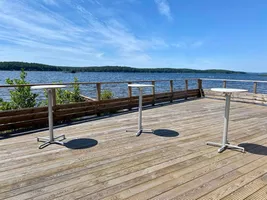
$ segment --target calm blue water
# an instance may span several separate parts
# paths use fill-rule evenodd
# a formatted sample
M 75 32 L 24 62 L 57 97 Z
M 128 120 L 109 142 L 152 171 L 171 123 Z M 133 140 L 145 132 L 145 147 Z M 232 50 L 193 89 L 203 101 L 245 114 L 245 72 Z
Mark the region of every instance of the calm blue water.
M 79 79 L 79 82 L 106 82 L 121 81 L 156 80 L 170 80 L 192 78 L 207 78 L 222 79 L 257 80 L 263 80 L 267 81 L 267 77 L 256 75 L 258 74 L 211 74 L 207 73 L 203 74 L 187 73 L 183 74 L 173 73 L 127 73 L 87 72 L 79 73 L 71 74 L 73 73 L 55 72 L 28 72 L 27 81 L 31 83 L 37 83 L 66 82 L 73 82 L 75 76 Z M 114 84 L 110 85 L 103 85 L 102 88 L 111 90 L 116 97 L 122 97 L 127 96 L 127 84 Z M 20 71 L 0 71 L 0 84 L 5 84 L 5 78 L 19 78 Z M 226 87 L 242 88 L 251 91 L 253 90 L 253 83 L 228 82 Z M 93 97 L 97 96 L 96 95 L 96 90 L 95 85 L 85 85 L 81 87 L 82 94 Z M 156 84 L 156 92 L 163 92 L 169 90 L 169 82 L 161 82 Z M 203 81 L 203 88 L 222 87 L 222 82 L 208 81 Z M 258 93 L 267 93 L 267 83 L 258 83 Z M 184 81 L 174 81 L 174 90 L 182 90 L 184 87 Z M 5 89 L 0 89 L 0 94 L 2 98 L 7 99 L 9 98 L 9 92 Z M 189 88 L 196 88 L 196 81 L 192 80 L 189 83 Z M 151 88 L 144 91 L 148 94 L 151 93 Z M 42 98 L 42 91 L 40 91 L 40 98 Z M 133 91 L 135 95 L 137 91 Z

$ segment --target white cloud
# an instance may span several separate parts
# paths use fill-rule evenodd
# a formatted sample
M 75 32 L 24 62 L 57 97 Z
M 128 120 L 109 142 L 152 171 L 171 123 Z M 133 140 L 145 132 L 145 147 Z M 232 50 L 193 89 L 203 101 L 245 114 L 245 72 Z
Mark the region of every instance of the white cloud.
M 114 16 L 112 16 L 105 20 L 97 18 L 91 11 L 74 1 L 69 1 L 65 4 L 60 6 L 66 6 L 72 14 L 71 19 L 65 16 L 50 10 L 41 3 L 37 1 L 12 1 L 2 1 L 0 9 L 0 40 L 1 46 L 0 61 L 9 60 L 22 60 L 32 62 L 42 62 L 50 64 L 63 65 L 108 65 L 113 63 L 117 64 L 126 65 L 144 64 L 152 60 L 146 50 L 162 48 L 168 46 L 162 38 L 139 38 L 132 32 L 128 26 L 123 23 Z M 78 24 L 73 22 L 73 15 L 79 20 Z M 46 3 L 52 4 L 52 1 L 46 1 Z
M 168 19 L 169 20 L 171 21 L 173 19 L 171 13 L 170 7 L 168 1 L 166 0 L 155 0 L 155 4 L 156 3 L 160 14 L 166 16 Z
M 174 66 L 178 67 L 188 61 L 181 62 L 176 60 L 182 60 L 178 54 L 174 60 L 166 58 L 165 50 L 173 50 L 184 47 L 196 48 L 202 45 L 201 41 L 179 42 L 172 44 L 155 34 L 143 35 L 132 30 L 130 25 L 122 19 L 116 15 L 115 11 L 111 9 L 108 17 L 99 16 L 91 7 L 77 1 L 61 1 L 56 8 L 57 12 L 53 11 L 41 1 L 0 0 L 0 42 L 1 46 L 0 51 L 0 61 L 10 61 L 15 60 L 33 62 L 38 62 L 55 65 L 83 66 L 98 65 L 125 65 L 139 67 L 151 67 Z M 91 0 L 91 5 L 106 8 L 102 5 L 99 5 L 96 0 Z M 68 13 L 58 11 L 63 7 L 68 10 Z M 157 56 L 152 55 L 157 51 Z

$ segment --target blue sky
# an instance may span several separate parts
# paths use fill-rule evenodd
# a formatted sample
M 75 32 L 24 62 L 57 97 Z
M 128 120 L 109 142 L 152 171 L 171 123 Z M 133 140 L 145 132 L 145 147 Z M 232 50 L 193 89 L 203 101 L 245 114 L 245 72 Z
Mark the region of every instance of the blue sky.
M 86 0 L 0 0 L 0 61 L 16 61 L 37 62 L 56 65 L 81 66 L 120 65 L 136 67 L 162 67 L 208 69 L 215 68 L 256 72 L 267 71 L 267 0 L 223 0 L 219 1 L 211 0 Z

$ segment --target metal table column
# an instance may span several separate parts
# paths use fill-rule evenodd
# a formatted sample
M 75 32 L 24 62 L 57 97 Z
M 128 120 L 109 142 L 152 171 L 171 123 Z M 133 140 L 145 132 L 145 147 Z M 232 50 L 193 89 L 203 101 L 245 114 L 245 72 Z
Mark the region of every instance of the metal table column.
M 41 86 L 32 86 L 31 89 L 46 89 L 48 94 L 48 112 L 49 130 L 49 137 L 38 137 L 37 140 L 38 142 L 42 142 L 44 143 L 39 146 L 39 149 L 46 147 L 51 144 L 57 144 L 61 145 L 65 144 L 61 141 L 65 139 L 65 135 L 61 135 L 56 137 L 54 137 L 53 128 L 53 111 L 52 107 L 53 95 L 52 89 L 67 87 L 64 85 L 43 85 Z M 61 140 L 58 140 L 59 139 Z
M 241 150 L 239 151 L 245 152 L 245 149 L 242 147 L 234 145 L 229 144 L 228 140 L 228 136 L 229 118 L 230 108 L 231 94 L 235 92 L 246 92 L 247 90 L 236 89 L 222 88 L 213 88 L 212 91 L 221 92 L 223 92 L 224 93 L 226 98 L 225 103 L 224 123 L 224 128 L 223 132 L 222 143 L 207 142 L 206 144 L 209 145 L 219 147 L 221 147 L 218 149 L 218 153 L 220 153 L 227 149 L 227 148 L 232 149 Z
M 136 133 L 136 136 L 140 136 L 143 132 L 147 132 L 145 131 L 147 130 L 143 129 L 142 124 L 142 104 L 143 92 L 143 88 L 146 87 L 154 87 L 153 85 L 137 84 L 128 84 L 128 87 L 137 87 L 139 90 L 139 100 L 138 117 L 138 129 Z M 146 129 L 150 132 L 152 132 L 154 131 L 150 129 Z M 126 130 L 126 132 L 130 132 L 133 130 Z

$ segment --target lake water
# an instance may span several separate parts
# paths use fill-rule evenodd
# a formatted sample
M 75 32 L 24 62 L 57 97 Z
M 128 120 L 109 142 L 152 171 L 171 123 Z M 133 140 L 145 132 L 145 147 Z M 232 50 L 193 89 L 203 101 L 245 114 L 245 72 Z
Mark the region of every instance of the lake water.
M 28 72 L 27 81 L 31 83 L 40 83 L 65 82 L 73 82 L 75 76 L 79 79 L 79 82 L 103 82 L 126 81 L 151 80 L 178 80 L 174 82 L 174 90 L 182 90 L 184 87 L 184 81 L 176 79 L 197 78 L 227 79 L 248 80 L 263 80 L 267 81 L 267 76 L 260 76 L 256 74 L 224 74 L 194 73 L 184 73 L 180 74 L 176 73 L 122 73 L 100 72 L 85 72 L 77 73 L 53 72 L 35 72 L 32 71 Z M 112 91 L 116 97 L 122 97 L 127 96 L 127 84 L 112 84 L 110 85 L 102 85 L 102 89 L 108 89 Z M 0 84 L 5 84 L 5 78 L 19 78 L 20 71 L 0 71 Z M 229 82 L 226 87 L 240 88 L 247 89 L 252 93 L 253 87 L 253 83 L 237 82 Z M 82 85 L 81 88 L 82 94 L 93 97 L 97 96 L 96 95 L 96 89 L 95 85 Z M 169 82 L 160 82 L 156 84 L 156 92 L 163 92 L 169 90 Z M 222 87 L 222 82 L 210 81 L 203 81 L 203 87 L 206 88 L 218 87 Z M 267 83 L 258 83 L 258 93 L 267 93 Z M 7 99 L 9 98 L 9 94 L 8 90 L 0 88 L 0 94 L 2 98 Z M 195 80 L 189 80 L 189 88 L 196 88 L 197 85 Z M 148 94 L 151 93 L 151 89 L 146 89 L 144 92 Z M 42 91 L 40 91 L 40 98 L 43 98 Z M 138 94 L 136 90 L 133 90 L 134 94 Z

